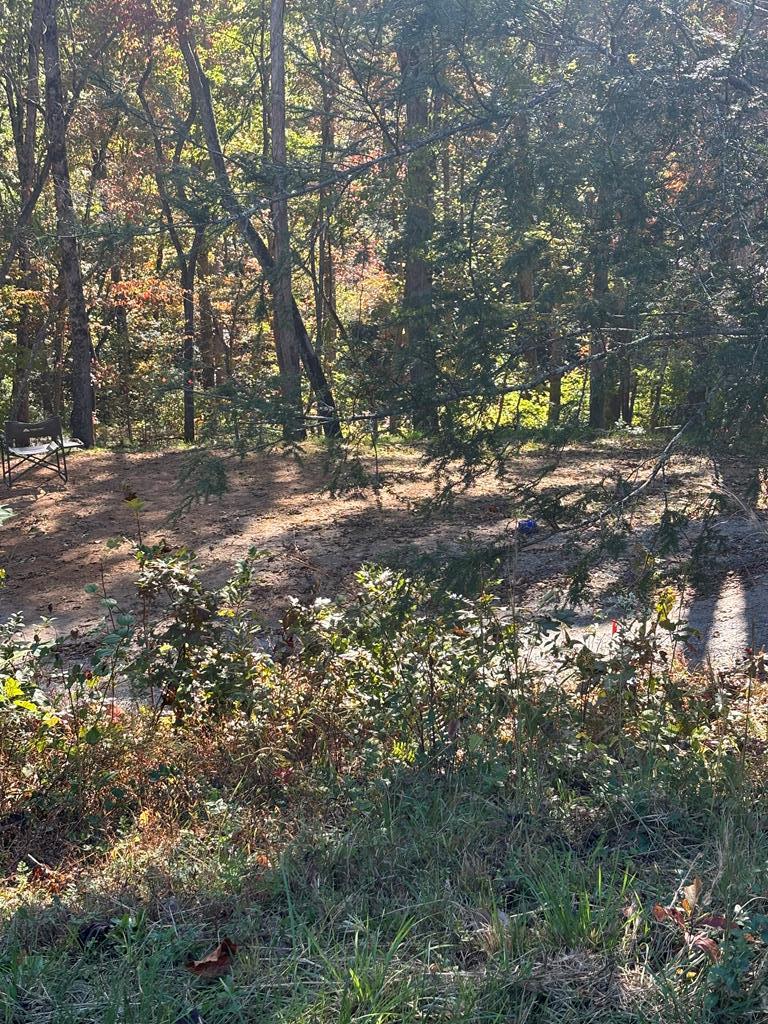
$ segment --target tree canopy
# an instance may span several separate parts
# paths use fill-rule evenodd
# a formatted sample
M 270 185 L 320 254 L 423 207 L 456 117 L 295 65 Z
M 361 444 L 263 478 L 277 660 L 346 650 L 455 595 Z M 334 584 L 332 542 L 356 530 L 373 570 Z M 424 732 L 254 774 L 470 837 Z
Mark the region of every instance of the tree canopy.
M 384 427 L 422 431 L 440 451 L 477 458 L 519 428 L 701 423 L 731 438 L 764 434 L 766 283 L 766 116 L 768 8 L 748 0 L 627 4 L 618 0 L 462 0 L 329 2 L 145 0 L 11 0 L 0 31 L 3 87 L 0 170 L 0 366 L 2 403 L 10 419 L 62 412 L 83 442 L 135 444 L 165 438 L 240 440 L 347 433 L 365 416 Z

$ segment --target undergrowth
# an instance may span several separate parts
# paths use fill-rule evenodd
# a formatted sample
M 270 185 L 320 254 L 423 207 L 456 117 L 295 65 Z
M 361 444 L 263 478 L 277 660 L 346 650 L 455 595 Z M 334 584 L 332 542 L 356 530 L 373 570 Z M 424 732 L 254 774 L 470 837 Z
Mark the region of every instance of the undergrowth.
M 87 665 L 68 662 L 66 639 L 43 639 L 12 619 L 0 638 L 0 844 L 4 933 L 0 950 L 0 1018 L 9 1024 L 125 1023 L 160 1024 L 439 1022 L 726 1022 L 766 1020 L 768 837 L 765 806 L 767 697 L 762 656 L 749 652 L 738 669 L 711 677 L 685 665 L 686 632 L 674 619 L 674 596 L 660 585 L 648 597 L 642 618 L 616 627 L 602 651 L 553 617 L 522 621 L 487 587 L 476 597 L 459 596 L 401 571 L 369 567 L 358 574 L 358 596 L 345 602 L 290 603 L 278 631 L 262 627 L 248 600 L 259 552 L 252 552 L 220 590 L 206 589 L 190 551 L 137 546 L 139 610 L 124 609 L 96 586 L 106 616 Z

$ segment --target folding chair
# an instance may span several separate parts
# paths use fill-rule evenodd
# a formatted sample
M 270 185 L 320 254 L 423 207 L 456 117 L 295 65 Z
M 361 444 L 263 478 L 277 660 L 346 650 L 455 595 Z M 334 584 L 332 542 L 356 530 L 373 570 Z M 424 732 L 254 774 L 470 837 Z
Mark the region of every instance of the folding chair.
M 80 440 L 63 437 L 61 419 L 56 416 L 43 421 L 32 423 L 10 421 L 5 424 L 4 438 L 0 439 L 0 458 L 2 462 L 3 481 L 10 488 L 12 481 L 12 470 L 22 463 L 30 463 L 26 468 L 13 472 L 13 479 L 17 480 L 37 467 L 50 470 L 58 475 L 65 483 L 68 479 L 66 452 L 83 446 Z

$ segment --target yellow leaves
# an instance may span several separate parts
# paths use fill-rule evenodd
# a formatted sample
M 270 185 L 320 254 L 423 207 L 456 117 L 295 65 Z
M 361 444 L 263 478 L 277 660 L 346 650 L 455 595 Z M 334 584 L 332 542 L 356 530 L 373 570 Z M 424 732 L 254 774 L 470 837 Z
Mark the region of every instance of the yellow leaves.
M 108 301 L 112 308 L 121 307 L 130 310 L 142 310 L 151 309 L 157 311 L 167 308 L 177 309 L 182 299 L 182 289 L 170 281 L 153 277 L 142 276 L 138 279 L 123 281 L 113 284 L 110 290 Z
M 682 901 L 682 907 L 689 916 L 694 912 L 698 903 L 702 888 L 702 883 L 701 879 L 697 877 L 690 885 L 684 887 L 683 892 L 684 897 Z
M 23 310 L 38 316 L 47 310 L 48 297 L 45 292 L 33 289 L 19 288 L 10 285 L 0 288 L 0 316 L 12 323 L 18 320 Z
M 137 820 L 138 828 L 143 831 L 148 829 L 152 825 L 155 820 L 155 813 L 149 809 L 143 809 L 140 813 Z
M 16 679 L 12 677 L 7 677 L 0 692 L 0 700 L 14 700 L 19 697 L 23 697 L 24 690 Z

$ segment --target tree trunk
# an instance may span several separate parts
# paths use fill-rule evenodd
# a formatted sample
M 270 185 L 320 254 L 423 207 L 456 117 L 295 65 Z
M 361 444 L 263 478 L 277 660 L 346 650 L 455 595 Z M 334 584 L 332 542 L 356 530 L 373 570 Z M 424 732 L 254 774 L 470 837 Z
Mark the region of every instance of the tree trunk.
M 292 307 L 291 250 L 287 194 L 287 158 L 286 139 L 284 27 L 285 0 L 271 0 L 270 23 L 271 142 L 274 192 L 271 207 L 274 247 L 274 269 L 272 275 L 272 286 L 274 305 L 274 330 L 282 400 L 284 404 L 283 434 L 286 439 L 303 439 L 306 435 L 301 418 L 301 392 L 299 347 Z
M 11 71 L 6 71 L 5 80 L 8 112 L 16 154 L 19 182 L 21 211 L 32 207 L 37 173 L 36 157 L 38 113 L 40 104 L 39 65 L 42 30 L 42 11 L 39 3 L 34 3 L 32 10 L 25 65 L 18 69 L 18 86 Z M 17 344 L 12 387 L 10 419 L 29 421 L 29 383 L 36 346 L 35 337 L 41 325 L 40 319 L 29 305 L 25 304 L 20 308 L 16 339 Z M 22 289 L 36 290 L 40 285 L 39 276 L 33 269 L 30 247 L 25 232 L 18 231 L 19 284 Z
M 437 379 L 436 352 L 431 327 L 432 301 L 432 267 L 427 250 L 434 231 L 434 157 L 428 146 L 414 152 L 407 162 L 405 186 L 405 243 L 406 251 L 403 307 L 406 315 L 405 328 L 411 384 L 415 406 L 413 420 L 415 428 L 433 434 L 437 428 L 437 412 L 432 400 L 436 391 Z M 406 141 L 416 141 L 428 126 L 428 86 L 424 59 L 420 42 L 400 47 L 398 56 L 406 99 Z
M 183 398 L 184 442 L 193 443 L 195 439 L 195 410 L 193 369 L 195 336 L 195 313 L 194 290 L 196 263 L 195 255 L 180 263 L 181 279 L 183 294 L 183 317 L 184 321 L 182 355 L 181 363 L 183 376 L 182 389 Z
M 608 293 L 608 276 L 607 263 L 601 254 L 596 262 L 593 278 L 593 297 L 597 306 L 590 343 L 590 354 L 591 360 L 589 374 L 590 387 L 589 394 L 589 427 L 602 430 L 605 426 L 606 399 L 605 376 L 606 372 L 605 341 L 603 329 L 605 318 L 604 303 Z
M 220 316 L 217 312 L 212 299 L 210 279 L 215 269 L 211 264 L 208 252 L 204 248 L 198 257 L 197 266 L 198 343 L 201 361 L 201 383 L 203 388 L 207 390 L 231 378 L 231 364 L 229 346 L 225 339 L 225 330 Z M 233 303 L 233 307 L 237 307 L 237 298 Z
M 133 433 L 131 399 L 131 386 L 133 370 L 127 310 L 124 302 L 118 301 L 114 307 L 114 328 L 117 341 L 116 352 L 121 384 L 123 411 L 125 421 L 126 437 L 129 444 L 133 444 Z M 113 284 L 118 285 L 122 282 L 122 274 L 120 266 L 116 265 L 111 268 L 111 280 Z
M 59 267 L 57 286 L 57 293 L 63 300 L 58 307 L 54 324 L 52 380 L 51 389 L 51 401 L 50 414 L 61 416 L 63 407 L 64 357 L 66 322 L 64 310 L 66 303 L 66 291 L 63 270 Z
M 651 405 L 651 409 L 649 417 L 649 425 L 652 430 L 656 428 L 660 425 L 661 411 L 661 406 L 664 384 L 670 352 L 670 346 L 666 345 L 663 352 L 656 380 L 653 387 Z
M 330 189 L 322 188 L 319 192 L 317 237 L 318 243 L 318 265 L 316 295 L 317 350 L 330 377 L 335 357 L 337 330 L 334 317 L 336 306 L 336 284 L 331 232 L 331 218 L 332 206 Z M 331 62 L 330 66 L 323 65 L 320 179 L 325 180 L 332 174 L 335 145 L 335 129 L 333 108 L 339 69 Z
M 71 379 L 72 408 L 70 426 L 73 436 L 80 439 L 87 448 L 93 445 L 93 398 L 91 378 L 92 349 L 77 235 L 77 222 L 72 195 L 66 145 L 66 129 L 57 22 L 57 0 L 41 0 L 44 26 L 42 45 L 45 73 L 45 111 L 48 142 L 54 189 L 61 268 L 67 300 L 71 349 L 72 372 Z
M 29 397 L 29 383 L 33 354 L 35 327 L 31 308 L 25 304 L 19 309 L 19 321 L 16 331 L 16 350 L 14 363 L 10 413 L 10 418 L 14 420 L 29 421 L 30 416 Z M 23 240 L 19 248 L 20 285 L 25 288 L 33 288 L 36 282 L 32 270 L 28 244 Z
M 632 370 L 632 365 L 628 354 L 621 354 L 619 366 L 619 410 L 622 421 L 628 426 L 632 426 L 633 418 L 633 404 L 634 376 Z
M 195 330 L 195 281 L 198 258 L 202 252 L 205 239 L 205 226 L 196 222 L 192 239 L 188 251 L 175 223 L 173 207 L 167 190 L 168 168 L 158 128 L 144 90 L 151 68 L 150 60 L 136 90 L 152 134 L 156 158 L 155 179 L 168 233 L 176 252 L 183 297 L 183 338 L 181 355 L 183 406 L 183 436 L 186 443 L 193 443 L 195 439 L 195 413 L 193 368 L 194 364 Z M 187 195 L 182 183 L 176 182 L 176 199 L 183 204 L 188 204 Z M 176 146 L 171 164 L 171 171 L 178 166 L 183 147 L 182 143 Z M 194 122 L 194 102 L 185 122 L 187 132 Z
M 198 271 L 198 290 L 199 324 L 198 343 L 200 354 L 201 369 L 200 380 L 202 389 L 206 391 L 215 387 L 217 366 L 215 333 L 216 331 L 210 294 L 202 276 Z
M 536 256 L 528 234 L 535 222 L 535 182 L 532 156 L 530 150 L 530 127 L 527 113 L 523 111 L 516 116 L 514 133 L 515 154 L 511 164 L 512 178 L 507 187 L 507 201 L 510 207 L 510 217 L 519 235 L 519 251 L 517 273 L 517 285 L 520 308 L 518 333 L 524 347 L 523 360 L 532 371 L 537 371 L 539 363 L 539 338 L 535 304 L 535 286 Z
M 562 377 L 560 373 L 554 373 L 549 380 L 549 395 L 547 421 L 549 426 L 559 426 L 562 406 Z M 555 333 L 552 337 L 550 344 L 550 364 L 554 369 L 562 364 L 563 353 L 562 340 L 559 334 Z
M 606 403 L 607 393 L 606 382 L 607 360 L 606 326 L 608 317 L 609 279 L 609 246 L 608 235 L 610 224 L 606 200 L 601 192 L 596 200 L 595 219 L 596 236 L 593 260 L 593 285 L 592 294 L 594 309 L 590 342 L 589 386 L 589 426 L 594 429 L 604 429 L 606 422 Z
M 193 42 L 184 0 L 177 0 L 177 28 L 180 47 L 188 70 L 190 89 L 197 107 L 198 115 L 224 208 L 240 231 L 244 240 L 270 280 L 275 268 L 274 261 L 265 242 L 253 226 L 249 214 L 240 204 L 232 188 L 222 150 L 214 114 L 209 82 L 201 67 Z M 323 426 L 327 436 L 340 436 L 341 430 L 333 395 L 316 352 L 313 347 L 294 297 L 291 297 L 291 309 L 302 362 L 317 400 L 319 413 L 326 417 Z

